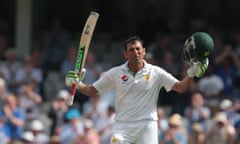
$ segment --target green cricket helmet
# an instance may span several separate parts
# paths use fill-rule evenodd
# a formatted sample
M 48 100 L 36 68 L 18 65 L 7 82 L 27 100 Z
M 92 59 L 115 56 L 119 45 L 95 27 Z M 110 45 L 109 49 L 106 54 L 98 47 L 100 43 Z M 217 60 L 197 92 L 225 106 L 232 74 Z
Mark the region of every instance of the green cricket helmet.
M 207 59 L 212 51 L 213 51 L 214 47 L 214 43 L 212 37 L 208 34 L 204 32 L 197 32 L 193 34 L 185 41 L 185 43 L 183 49 L 183 55 L 182 53 L 183 59 L 184 61 L 189 63 L 190 62 L 202 61 L 206 60 L 206 57 Z

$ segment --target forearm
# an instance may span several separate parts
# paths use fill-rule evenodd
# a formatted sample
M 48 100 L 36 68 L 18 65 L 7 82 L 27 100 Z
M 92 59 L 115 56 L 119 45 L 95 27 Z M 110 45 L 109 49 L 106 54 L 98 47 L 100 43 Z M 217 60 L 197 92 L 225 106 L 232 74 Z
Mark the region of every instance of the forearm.
M 175 84 L 172 89 L 175 91 L 178 91 L 176 92 L 182 93 L 186 92 L 186 91 L 189 87 L 192 82 L 192 79 L 194 79 L 188 76 L 186 76 L 183 78 L 184 79 L 180 81 Z
M 8 118 L 12 123 L 18 127 L 22 127 L 24 124 L 23 120 L 18 118 L 13 115 L 11 116 L 8 117 Z
M 78 86 L 79 89 L 81 93 L 87 96 L 92 96 L 98 94 L 98 92 L 92 85 L 88 85 L 83 83 L 79 83 Z
M 30 96 L 28 97 L 31 97 L 36 104 L 41 104 L 42 102 L 41 96 L 34 92 L 30 92 L 28 95 Z

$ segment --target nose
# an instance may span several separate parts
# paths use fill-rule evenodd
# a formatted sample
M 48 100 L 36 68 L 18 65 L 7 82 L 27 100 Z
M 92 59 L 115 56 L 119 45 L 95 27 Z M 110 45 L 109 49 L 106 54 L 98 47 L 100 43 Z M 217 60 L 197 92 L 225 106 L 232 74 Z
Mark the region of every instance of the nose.
M 139 50 L 138 49 L 134 49 L 134 53 L 138 56 L 139 54 Z

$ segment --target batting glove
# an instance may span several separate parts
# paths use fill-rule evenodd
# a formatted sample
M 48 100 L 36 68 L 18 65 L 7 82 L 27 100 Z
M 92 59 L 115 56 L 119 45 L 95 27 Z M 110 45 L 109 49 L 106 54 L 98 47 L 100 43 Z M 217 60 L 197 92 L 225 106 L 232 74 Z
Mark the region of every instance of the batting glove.
M 192 78 L 192 77 L 196 77 L 198 78 L 202 77 L 205 73 L 207 69 L 209 62 L 208 58 L 204 59 L 206 60 L 199 62 L 201 61 L 196 62 L 192 62 L 190 65 L 189 69 L 187 71 L 187 75 Z
M 81 72 L 79 76 L 78 73 L 75 71 L 71 71 L 73 70 L 68 71 L 66 76 L 65 81 L 66 86 L 70 87 L 73 86 L 71 85 L 75 83 L 79 85 L 83 84 L 82 83 L 83 78 L 84 79 L 86 71 L 85 67 Z

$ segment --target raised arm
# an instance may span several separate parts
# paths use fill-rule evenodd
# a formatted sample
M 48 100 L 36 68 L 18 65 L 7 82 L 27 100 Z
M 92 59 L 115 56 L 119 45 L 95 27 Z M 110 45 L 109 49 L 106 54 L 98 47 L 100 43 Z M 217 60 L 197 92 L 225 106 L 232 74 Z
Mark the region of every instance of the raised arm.
M 67 76 L 66 74 L 66 78 L 65 80 L 66 86 L 71 87 L 72 84 L 75 83 L 77 84 L 77 88 L 79 89 L 81 93 L 87 96 L 89 96 L 96 95 L 98 92 L 94 87 L 93 85 L 84 84 L 82 81 L 84 78 L 86 70 L 84 69 L 81 73 L 79 77 L 77 73 L 78 72 L 72 71 L 68 71 Z
M 191 64 L 187 71 L 187 76 L 186 76 L 180 81 L 176 83 L 175 84 L 172 89 L 175 91 L 179 92 L 180 93 L 184 93 L 189 87 L 191 83 L 193 78 L 195 77 L 199 78 L 203 76 L 205 73 L 207 69 L 208 65 L 209 61 L 208 63 L 208 58 L 206 58 L 206 59 L 200 62 L 201 61 L 196 62 Z

